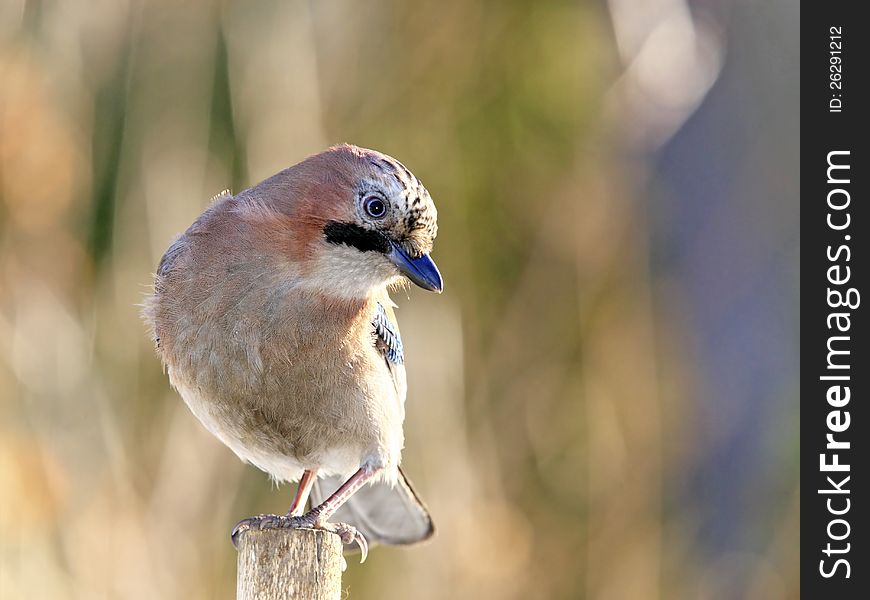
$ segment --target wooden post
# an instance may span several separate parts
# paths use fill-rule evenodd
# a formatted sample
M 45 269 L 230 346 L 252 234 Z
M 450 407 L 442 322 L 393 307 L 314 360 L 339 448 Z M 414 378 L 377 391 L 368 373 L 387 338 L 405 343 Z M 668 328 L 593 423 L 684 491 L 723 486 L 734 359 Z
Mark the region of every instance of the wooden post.
M 276 530 L 248 530 L 241 533 L 238 548 L 237 600 L 339 600 L 341 596 L 341 573 L 344 565 L 343 546 L 338 536 L 328 532 L 306 529 L 280 529 Z

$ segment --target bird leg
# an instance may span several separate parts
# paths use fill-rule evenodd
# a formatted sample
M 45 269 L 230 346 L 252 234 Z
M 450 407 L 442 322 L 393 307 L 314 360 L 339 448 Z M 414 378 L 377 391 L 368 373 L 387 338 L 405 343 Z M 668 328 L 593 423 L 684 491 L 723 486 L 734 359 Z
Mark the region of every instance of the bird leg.
M 330 496 L 319 505 L 313 508 L 304 517 L 313 519 L 312 524 L 323 524 L 356 492 L 373 477 L 378 473 L 378 470 L 362 467 L 353 475 Z
M 288 516 L 294 517 L 302 515 L 312 487 L 315 480 L 316 474 L 316 470 L 305 470 L 301 478 L 294 498 L 288 511 Z
M 357 491 L 377 474 L 379 470 L 362 467 L 322 503 L 301 516 L 290 514 L 284 516 L 272 515 L 260 515 L 242 520 L 233 528 L 232 539 L 234 546 L 238 547 L 238 540 L 241 533 L 249 529 L 279 529 L 283 528 L 304 529 L 318 529 L 331 532 L 339 536 L 344 544 L 358 543 L 361 551 L 361 563 L 365 561 L 368 553 L 368 544 L 364 536 L 354 527 L 345 523 L 329 523 L 328 519 Z M 301 493 L 308 494 L 301 489 L 306 485 L 310 489 L 314 476 L 312 472 L 310 483 L 304 480 L 306 472 L 300 482 L 300 489 L 297 493 L 297 498 Z M 297 503 L 295 498 L 291 507 L 293 511 Z
M 361 553 L 361 563 L 365 561 L 368 553 L 368 543 L 364 536 L 354 527 L 345 523 L 329 523 L 328 519 L 357 491 L 373 477 L 377 474 L 378 470 L 362 467 L 353 475 L 330 496 L 319 505 L 313 508 L 299 519 L 309 527 L 329 531 L 338 535 L 344 544 L 351 544 L 355 542 L 359 545 Z

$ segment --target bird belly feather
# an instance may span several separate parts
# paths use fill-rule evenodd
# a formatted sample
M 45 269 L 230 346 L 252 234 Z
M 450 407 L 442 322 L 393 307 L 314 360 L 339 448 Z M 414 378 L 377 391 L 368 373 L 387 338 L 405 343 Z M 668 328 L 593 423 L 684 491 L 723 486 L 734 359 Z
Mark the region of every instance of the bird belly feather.
M 240 426 L 236 419 L 228 418 L 220 405 L 205 397 L 193 387 L 175 381 L 174 385 L 190 410 L 208 431 L 235 453 L 242 461 L 252 464 L 268 474 L 277 482 L 298 481 L 305 469 L 317 468 L 323 475 L 347 477 L 360 467 L 362 451 L 359 445 L 354 444 L 342 445 L 332 445 L 319 450 L 315 450 L 302 459 L 271 441 L 265 436 Z

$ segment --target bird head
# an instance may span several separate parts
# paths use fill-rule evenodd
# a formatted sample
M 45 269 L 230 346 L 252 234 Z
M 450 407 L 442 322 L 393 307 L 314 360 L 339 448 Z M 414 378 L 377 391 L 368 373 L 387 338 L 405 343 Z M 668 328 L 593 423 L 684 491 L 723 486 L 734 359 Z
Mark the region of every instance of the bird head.
M 270 207 L 288 218 L 288 225 L 297 229 L 290 251 L 303 266 L 306 284 L 328 293 L 354 297 L 367 296 L 372 290 L 407 280 L 429 291 L 442 292 L 442 278 L 430 255 L 437 232 L 437 212 L 429 193 L 418 179 L 400 162 L 379 152 L 350 145 L 339 145 L 312 157 L 264 182 L 251 191 L 261 188 L 258 197 L 273 199 Z

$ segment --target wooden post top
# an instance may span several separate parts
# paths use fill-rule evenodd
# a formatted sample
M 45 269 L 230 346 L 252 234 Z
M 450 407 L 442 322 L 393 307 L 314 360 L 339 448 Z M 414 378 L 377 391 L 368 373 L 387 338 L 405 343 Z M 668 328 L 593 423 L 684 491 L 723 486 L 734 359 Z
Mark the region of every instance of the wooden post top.
M 342 544 L 338 536 L 324 531 L 308 529 L 276 529 L 272 530 L 248 530 L 241 533 L 238 544 L 237 600 L 339 600 L 341 596 L 341 574 L 345 565 Z

